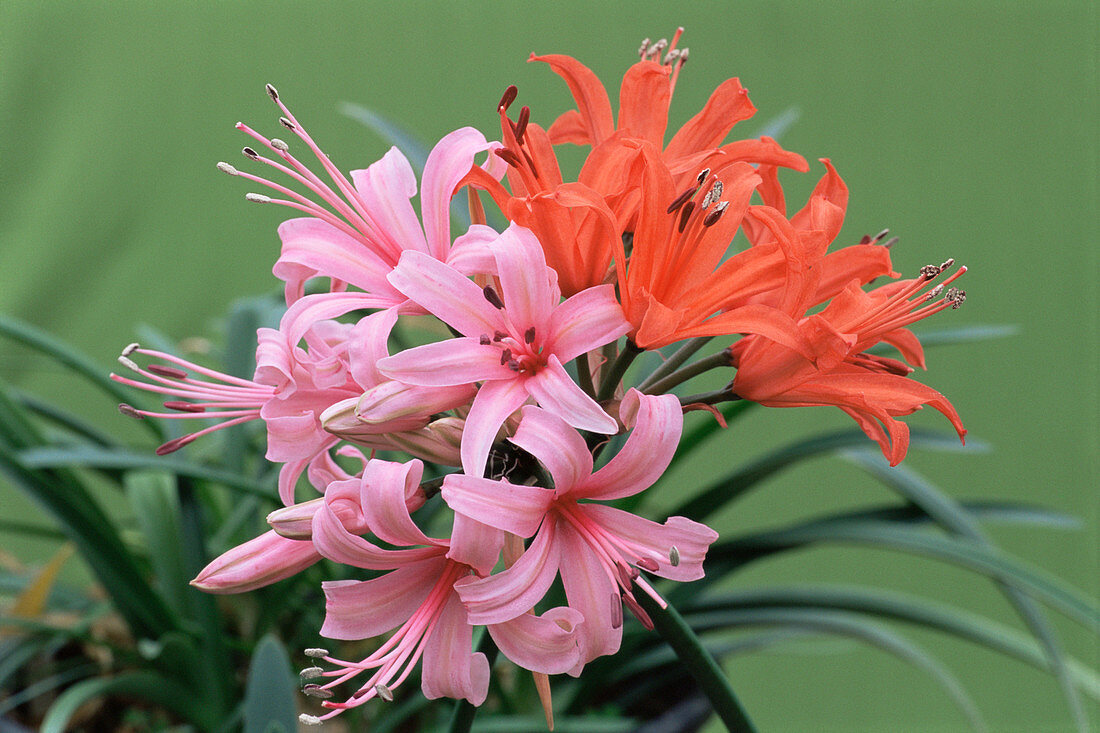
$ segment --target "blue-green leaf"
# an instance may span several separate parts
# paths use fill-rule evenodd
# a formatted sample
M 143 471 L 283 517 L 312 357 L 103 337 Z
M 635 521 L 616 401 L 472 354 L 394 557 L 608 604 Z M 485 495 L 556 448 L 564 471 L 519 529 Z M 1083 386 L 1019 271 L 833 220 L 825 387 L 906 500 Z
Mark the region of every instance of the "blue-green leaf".
M 288 654 L 283 644 L 274 636 L 269 634 L 263 637 L 257 646 L 253 655 L 246 685 L 244 705 L 244 733 L 268 733 L 274 730 L 281 730 L 285 733 L 292 733 L 297 730 L 297 720 L 295 700 L 298 693 L 296 676 L 292 671 Z

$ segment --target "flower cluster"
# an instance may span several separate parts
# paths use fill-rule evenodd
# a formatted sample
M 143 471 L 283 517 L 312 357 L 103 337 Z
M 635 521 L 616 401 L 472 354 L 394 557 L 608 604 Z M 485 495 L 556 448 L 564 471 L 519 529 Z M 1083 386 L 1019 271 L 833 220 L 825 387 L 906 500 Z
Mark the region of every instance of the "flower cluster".
M 169 397 L 162 413 L 120 406 L 130 416 L 197 420 L 205 426 L 157 449 L 167 454 L 212 431 L 258 418 L 267 428 L 267 459 L 280 465 L 280 508 L 269 516 L 270 531 L 216 558 L 193 583 L 215 594 L 247 591 L 291 576 L 322 558 L 374 572 L 372 579 L 327 582 L 323 637 L 353 641 L 393 633 L 366 659 L 348 660 L 315 648 L 305 691 L 328 710 L 311 724 L 377 697 L 388 700 L 419 662 L 424 695 L 484 702 L 491 674 L 486 656 L 473 650 L 474 627 L 483 626 L 507 659 L 539 675 L 580 673 L 588 662 L 619 649 L 625 609 L 652 628 L 638 593 L 665 605 L 648 576 L 687 582 L 702 577 L 704 555 L 718 533 L 683 516 L 657 523 L 606 504 L 651 488 L 670 464 L 681 436 L 684 411 L 740 399 L 778 407 L 837 405 L 897 464 L 907 452 L 908 428 L 898 418 L 931 404 L 964 436 L 960 418 L 943 395 L 907 377 L 925 359 L 909 324 L 964 301 L 952 260 L 924 267 L 915 279 L 897 280 L 884 234 L 836 249 L 849 192 L 831 163 L 804 206 L 789 216 L 778 170 L 809 171 L 806 160 L 767 137 L 726 142 L 733 127 L 756 111 L 737 78 L 722 82 L 699 112 L 668 139 L 668 108 L 688 53 L 674 40 L 645 43 L 623 78 L 617 119 L 602 84 L 588 68 L 566 56 L 531 56 L 563 77 L 578 105 L 543 128 L 525 105 L 513 118 L 515 86 L 499 100 L 500 143 L 467 126 L 448 134 L 431 150 L 419 182 L 408 160 L 395 147 L 368 168 L 342 174 L 270 86 L 282 126 L 317 160 L 312 170 L 286 142 L 238 125 L 255 142 L 243 154 L 273 172 L 272 179 L 221 162 L 218 169 L 267 188 L 248 200 L 283 205 L 305 214 L 279 226 L 282 249 L 273 273 L 285 283 L 286 311 L 278 328 L 259 330 L 255 376 L 249 380 L 214 371 L 162 352 L 129 345 L 119 361 L 137 375 L 114 380 Z M 412 315 L 438 318 L 449 337 L 391 353 L 390 334 Z M 683 399 L 669 391 L 709 367 L 737 369 L 724 389 Z M 631 386 L 628 369 L 635 356 L 686 340 L 686 346 Z M 444 502 L 453 514 L 448 536 L 429 536 L 416 511 L 428 502 Z M 565 181 L 554 151 L 562 143 L 591 147 L 576 181 Z M 451 230 L 451 199 L 465 195 L 474 222 L 456 236 Z M 487 226 L 481 197 L 488 196 L 509 222 L 502 232 Z M 708 339 L 727 339 L 719 354 L 682 366 Z M 549 591 L 559 579 L 567 605 L 548 608 Z M 868 351 L 881 341 L 895 348 L 901 360 Z M 405 461 L 381 460 L 377 451 L 409 456 Z M 355 679 L 354 690 L 338 698 L 337 688 Z M 309 483 L 320 495 L 300 501 Z M 425 463 L 437 477 L 424 482 Z

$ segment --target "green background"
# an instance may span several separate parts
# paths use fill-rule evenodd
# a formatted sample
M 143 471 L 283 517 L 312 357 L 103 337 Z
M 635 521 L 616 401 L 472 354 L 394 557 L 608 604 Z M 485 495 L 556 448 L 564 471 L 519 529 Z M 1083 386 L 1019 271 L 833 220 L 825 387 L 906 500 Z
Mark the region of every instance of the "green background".
M 389 146 L 338 110 L 342 101 L 366 104 L 428 141 L 466 124 L 496 135 L 495 103 L 506 84 L 516 83 L 535 120 L 546 124 L 571 104 L 564 85 L 544 66 L 524 63 L 529 52 L 571 54 L 590 65 L 614 91 L 642 38 L 669 35 L 682 24 L 691 56 L 675 92 L 673 126 L 689 118 L 723 78 L 739 75 L 761 113 L 735 130 L 747 136 L 790 108 L 800 113 L 782 143 L 810 158 L 831 157 L 853 192 L 842 243 L 887 226 L 902 239 L 893 251 L 897 268 L 907 273 L 952 255 L 967 265 L 967 305 L 930 325 L 1019 324 L 1017 337 L 933 350 L 923 380 L 950 396 L 973 436 L 993 445 L 991 453 L 911 454 L 906 463 L 960 498 L 1031 500 L 1082 517 L 1079 531 L 994 529 L 1001 546 L 1098 595 L 1096 111 L 1096 10 L 1088 2 L 649 3 L 590 8 L 587 3 L 267 2 L 6 2 L 0 9 L 0 309 L 70 341 L 108 365 L 144 322 L 177 339 L 214 333 L 213 322 L 235 297 L 272 291 L 279 284 L 269 272 L 280 247 L 274 229 L 287 212 L 244 202 L 248 184 L 216 173 L 219 159 L 253 170 L 238 152 L 248 139 L 232 127 L 238 119 L 278 136 L 277 113 L 262 89 L 270 81 L 337 164 L 345 170 L 369 165 Z M 892 658 L 841 641 L 739 659 L 729 667 L 734 686 L 763 731 L 957 730 L 965 721 L 928 677 Z M 808 581 L 865 582 L 927 595 L 1016 623 L 992 585 L 918 560 L 838 548 L 789 555 L 739 575 L 737 586 Z M 1053 678 L 964 644 L 915 634 L 960 675 L 997 731 L 1064 730 L 1070 723 Z M 773 480 L 723 519 L 723 527 L 744 530 L 890 498 L 875 482 L 839 460 L 816 461 Z M 718 441 L 711 457 L 664 486 L 696 486 L 701 476 L 807 433 L 849 425 L 839 410 L 759 410 Z M 0 373 L 7 380 L 48 391 L 114 431 L 130 430 L 110 405 L 40 360 L 4 343 L 0 351 Z M 1097 666 L 1098 647 L 1080 628 L 1055 618 L 1069 651 Z M 816 163 L 811 176 L 786 175 L 790 202 L 801 202 L 823 168 Z M 0 541 L 6 552 L 30 561 L 51 549 L 45 543 Z M 4 514 L 37 517 L 34 507 L 0 486 Z M 946 428 L 938 414 L 919 414 L 912 423 Z

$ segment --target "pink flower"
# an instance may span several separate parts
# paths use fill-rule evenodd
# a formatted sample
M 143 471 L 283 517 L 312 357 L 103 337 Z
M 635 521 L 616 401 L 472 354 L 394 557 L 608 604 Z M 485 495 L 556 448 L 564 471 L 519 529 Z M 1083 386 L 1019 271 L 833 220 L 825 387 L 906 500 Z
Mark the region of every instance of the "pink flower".
M 368 462 L 360 479 L 331 484 L 313 518 L 312 542 L 324 557 L 357 567 L 392 571 L 370 581 L 333 581 L 322 584 L 326 595 L 326 618 L 320 634 L 333 639 L 355 640 L 375 637 L 395 628 L 393 635 L 366 659 L 349 662 L 324 653 L 321 659 L 337 668 L 327 672 L 319 667 L 309 671 L 330 681 L 306 686 L 306 694 L 327 699 L 322 704 L 333 711 L 320 718 L 306 717 L 307 723 L 326 719 L 377 696 L 387 699 L 394 688 L 405 680 L 418 661 L 422 661 L 422 689 L 427 698 L 463 698 L 479 706 L 488 694 L 489 668 L 485 655 L 472 651 L 472 626 L 453 586 L 476 569 L 447 557 L 449 541 L 425 536 L 411 518 L 408 507 L 418 505 L 419 484 L 424 466 L 418 461 L 403 464 L 374 460 Z M 539 616 L 524 613 L 488 629 L 503 654 L 520 666 L 549 675 L 573 669 L 580 657 L 573 630 L 582 621 L 580 614 L 570 608 L 555 608 Z M 366 672 L 369 678 L 344 702 L 330 702 L 331 689 Z M 398 549 L 386 550 L 358 535 L 367 531 Z M 487 565 L 496 563 L 495 553 Z
M 229 550 L 208 564 L 190 584 L 209 593 L 224 594 L 245 592 L 268 585 L 296 574 L 317 562 L 322 557 L 310 542 L 287 539 L 272 531 L 268 532 Z
M 585 621 L 577 633 L 583 647 L 582 664 L 619 649 L 623 602 L 644 622 L 649 622 L 633 594 L 636 585 L 663 605 L 663 601 L 639 574 L 640 569 L 673 580 L 694 580 L 703 576 L 702 562 L 708 547 L 719 536 L 711 528 L 682 517 L 671 517 L 664 526 L 591 500 L 613 500 L 633 495 L 651 486 L 667 467 L 677 447 L 682 427 L 682 414 L 678 399 L 673 395 L 647 396 L 630 389 L 621 404 L 623 423 L 635 428 L 618 454 L 594 474 L 592 454 L 579 434 L 553 413 L 531 406 L 523 408 L 523 419 L 512 442 L 535 456 L 549 471 L 555 488 L 521 485 L 462 475 L 447 475 L 442 488 L 443 499 L 460 515 L 522 537 L 535 537 L 521 558 L 510 568 L 487 578 L 464 578 L 455 585 L 473 623 L 495 624 L 513 619 L 538 603 L 560 573 L 570 607 L 580 611 Z M 450 557 L 461 557 L 466 548 L 455 542 Z
M 284 116 L 279 121 L 313 152 L 331 182 L 331 186 L 290 153 L 287 142 L 264 136 L 240 122 L 237 127 L 275 154 L 271 159 L 246 146 L 243 153 L 251 159 L 271 166 L 309 192 L 307 196 L 280 184 L 220 162 L 220 170 L 266 186 L 283 197 L 248 194 L 249 200 L 283 205 L 307 213 L 306 217 L 287 220 L 278 229 L 284 247 L 273 272 L 286 283 L 285 292 L 291 318 L 310 322 L 332 318 L 355 309 L 392 307 L 405 303 L 405 297 L 386 280 L 404 251 L 417 251 L 472 274 L 488 260 L 484 244 L 496 235 L 489 227 L 475 226 L 452 243 L 450 229 L 450 202 L 456 188 L 475 165 L 474 156 L 493 147 L 479 131 L 466 126 L 447 135 L 432 149 L 425 165 L 420 195 L 423 224 L 409 201 L 417 194 L 417 180 L 406 157 L 394 147 L 368 169 L 351 171 L 349 180 L 329 159 L 285 105 L 274 88 L 268 84 L 267 91 Z M 330 292 L 305 296 L 304 283 L 314 277 L 330 278 Z M 486 162 L 488 176 L 499 180 L 505 164 L 492 154 Z M 360 290 L 345 293 L 349 285 Z
M 546 266 L 542 249 L 529 231 L 513 224 L 490 245 L 499 276 L 501 294 L 491 287 L 479 288 L 459 271 L 420 252 L 406 252 L 389 279 L 401 292 L 459 332 L 463 337 L 417 347 L 379 361 L 378 371 L 406 384 L 445 388 L 482 382 L 467 417 L 461 452 L 465 473 L 482 476 L 490 448 L 506 418 L 530 399 L 576 428 L 608 434 L 616 432 L 618 423 L 572 381 L 562 365 L 625 334 L 630 329 L 610 285 L 589 288 L 562 302 L 554 271 Z

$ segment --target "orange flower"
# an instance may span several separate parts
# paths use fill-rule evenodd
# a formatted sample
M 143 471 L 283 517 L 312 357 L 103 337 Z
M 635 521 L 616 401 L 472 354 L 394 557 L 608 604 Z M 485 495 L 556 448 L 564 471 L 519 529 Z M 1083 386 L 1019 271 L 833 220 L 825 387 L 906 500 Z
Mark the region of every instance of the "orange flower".
M 927 265 L 918 278 L 890 283 L 865 294 L 854 279 L 819 313 L 800 320 L 799 329 L 812 346 L 812 359 L 764 336 L 751 335 L 734 344 L 732 360 L 738 371 L 730 387 L 739 396 L 773 408 L 833 404 L 852 417 L 869 437 L 877 441 L 892 466 L 902 461 L 909 444 L 909 427 L 895 418 L 913 413 L 927 403 L 947 417 L 963 441 L 966 431 L 952 404 L 936 390 L 906 378 L 914 370 L 902 361 L 866 353 L 867 349 L 881 341 L 894 345 L 906 360 L 923 368 L 923 354 L 918 339 L 904 327 L 948 307 L 957 308 L 965 298 L 965 292 L 955 288 L 943 289 L 967 269 L 962 267 L 940 285 L 922 293 L 926 286 L 953 263 L 952 259 L 939 266 Z M 943 293 L 943 299 L 929 304 Z

